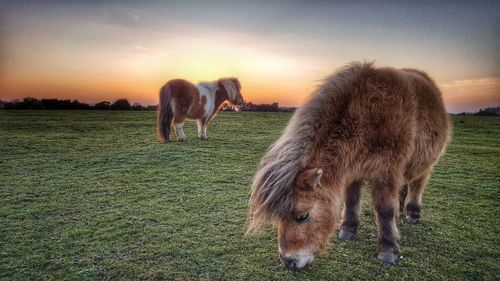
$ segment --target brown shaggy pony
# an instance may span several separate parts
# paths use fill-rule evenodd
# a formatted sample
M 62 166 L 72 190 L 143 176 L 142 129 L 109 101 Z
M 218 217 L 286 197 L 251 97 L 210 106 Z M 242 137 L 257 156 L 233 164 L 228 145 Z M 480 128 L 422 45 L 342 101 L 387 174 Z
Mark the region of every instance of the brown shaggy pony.
M 212 82 L 202 82 L 196 85 L 181 79 L 170 80 L 160 89 L 160 99 L 157 111 L 157 130 L 160 141 L 164 143 L 169 142 L 172 123 L 174 124 L 177 136 L 180 141 L 185 141 L 186 137 L 183 131 L 183 127 L 185 119 L 196 119 L 198 126 L 198 135 L 200 139 L 206 140 L 208 137 L 206 131 L 208 123 L 216 114 L 219 110 L 221 104 L 226 101 L 239 105 L 243 104 L 243 98 L 241 94 L 241 85 L 237 78 L 222 78 Z
M 337 225 L 342 205 L 343 209 L 339 237 L 344 240 L 353 239 L 360 221 L 360 191 L 364 182 L 369 183 L 378 226 L 378 258 L 385 263 L 393 264 L 397 262 L 398 244 L 398 233 L 396 222 L 400 208 L 400 192 L 407 223 L 416 224 L 420 216 L 422 193 L 429 178 L 432 168 L 444 150 L 450 133 L 449 120 L 438 89 L 433 81 L 423 72 L 411 69 L 375 68 L 370 64 L 353 63 L 330 76 L 305 105 L 298 109 L 289 122 L 281 137 L 272 145 L 263 157 L 253 183 L 250 203 L 251 222 L 249 232 L 256 231 L 265 221 L 278 221 L 279 257 L 286 266 L 296 270 L 305 267 L 326 247 Z

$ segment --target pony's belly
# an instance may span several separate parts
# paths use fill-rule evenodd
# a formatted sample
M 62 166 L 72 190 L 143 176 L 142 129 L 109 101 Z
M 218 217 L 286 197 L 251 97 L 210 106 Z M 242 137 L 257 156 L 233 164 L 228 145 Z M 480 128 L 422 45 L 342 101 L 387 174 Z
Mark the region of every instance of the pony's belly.
M 215 103 L 215 98 L 214 93 L 212 93 L 207 89 L 206 88 L 201 86 L 197 86 L 197 88 L 199 92 L 199 100 L 201 101 L 199 105 L 198 104 L 196 109 L 194 109 L 193 114 L 194 118 L 201 119 L 210 117 L 214 109 Z
M 205 106 L 203 106 L 197 105 L 199 106 L 195 106 L 191 107 L 186 115 L 186 118 L 191 119 L 203 119 L 207 118 L 211 116 L 210 112 L 207 112 L 207 110 Z

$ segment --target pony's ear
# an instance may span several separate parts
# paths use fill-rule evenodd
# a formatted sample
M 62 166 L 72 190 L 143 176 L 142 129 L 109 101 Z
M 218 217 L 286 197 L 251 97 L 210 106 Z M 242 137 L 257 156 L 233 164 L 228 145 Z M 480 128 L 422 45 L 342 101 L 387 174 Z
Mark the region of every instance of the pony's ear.
M 304 186 L 306 186 L 314 188 L 319 187 L 323 187 L 321 181 L 323 174 L 323 170 L 320 168 L 312 168 L 303 172 L 302 179 Z

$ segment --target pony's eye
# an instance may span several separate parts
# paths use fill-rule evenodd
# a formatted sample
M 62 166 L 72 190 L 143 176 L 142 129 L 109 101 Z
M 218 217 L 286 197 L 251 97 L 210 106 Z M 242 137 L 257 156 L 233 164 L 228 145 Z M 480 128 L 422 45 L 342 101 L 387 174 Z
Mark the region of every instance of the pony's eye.
M 295 218 L 297 222 L 301 223 L 307 221 L 309 218 L 309 213 L 307 212 L 305 213 L 304 213 Z

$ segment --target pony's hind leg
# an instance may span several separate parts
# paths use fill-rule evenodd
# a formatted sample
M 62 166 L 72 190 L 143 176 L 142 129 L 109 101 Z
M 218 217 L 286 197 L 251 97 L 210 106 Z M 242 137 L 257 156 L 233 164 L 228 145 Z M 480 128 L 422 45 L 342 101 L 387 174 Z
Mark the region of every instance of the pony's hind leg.
M 406 197 L 408 192 L 409 184 L 404 184 L 399 193 L 399 203 L 400 201 L 399 207 L 399 211 L 402 212 L 404 211 Z
M 184 118 L 181 118 L 177 116 L 174 116 L 174 124 L 177 136 L 179 141 L 184 142 L 182 141 L 186 141 L 186 136 L 183 130 L 184 120 Z
M 360 214 L 361 206 L 360 201 L 361 193 L 362 181 L 354 181 L 351 185 L 347 187 L 345 198 L 345 207 L 343 212 L 343 216 L 339 234 L 339 238 L 343 240 L 348 240 L 352 239 L 355 235 L 360 221 Z
M 176 131 L 177 136 L 179 141 L 184 142 L 182 141 L 186 141 L 186 136 L 183 130 L 183 127 L 184 123 L 174 123 Z
M 377 214 L 377 221 L 379 234 L 378 237 L 378 259 L 389 264 L 394 264 L 398 262 L 397 254 L 399 251 L 399 247 L 397 241 L 399 237 L 396 223 L 399 207 L 399 190 L 394 183 L 388 182 L 373 182 L 372 195 L 373 204 Z
M 422 203 L 422 195 L 426 185 L 429 178 L 429 173 L 427 173 L 419 178 L 408 184 L 408 188 L 407 195 L 404 202 L 404 209 L 406 217 L 406 222 L 410 224 L 417 224 L 420 218 L 420 214 Z

